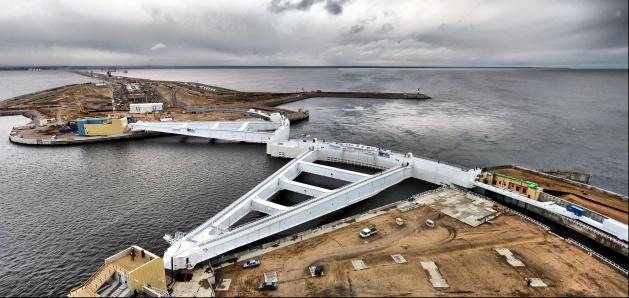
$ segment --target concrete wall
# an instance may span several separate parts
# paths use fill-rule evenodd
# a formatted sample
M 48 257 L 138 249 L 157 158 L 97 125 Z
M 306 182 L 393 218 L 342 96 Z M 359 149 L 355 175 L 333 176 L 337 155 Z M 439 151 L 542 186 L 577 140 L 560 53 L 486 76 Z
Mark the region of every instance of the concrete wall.
M 413 177 L 422 180 L 441 185 L 443 184 L 450 185 L 454 184 L 462 187 L 469 188 L 473 186 L 472 181 L 473 183 L 475 177 L 480 173 L 480 169 L 464 171 L 463 169 L 436 161 L 415 157 L 413 160 Z
M 592 174 L 587 172 L 565 171 L 559 170 L 550 170 L 540 169 L 542 170 L 538 170 L 538 171 L 565 179 L 568 179 L 577 182 L 586 184 L 590 184 L 590 179 L 591 181 Z
M 105 263 L 110 263 L 121 258 L 122 257 L 126 255 L 129 255 L 132 247 L 127 248 L 105 259 Z
M 129 287 L 132 292 L 135 291 L 140 294 L 143 290 L 144 286 L 163 291 L 166 289 L 165 273 L 164 268 L 164 261 L 158 257 L 128 273 Z M 136 258 L 141 256 L 138 251 Z M 146 254 L 145 258 L 149 258 L 150 256 Z

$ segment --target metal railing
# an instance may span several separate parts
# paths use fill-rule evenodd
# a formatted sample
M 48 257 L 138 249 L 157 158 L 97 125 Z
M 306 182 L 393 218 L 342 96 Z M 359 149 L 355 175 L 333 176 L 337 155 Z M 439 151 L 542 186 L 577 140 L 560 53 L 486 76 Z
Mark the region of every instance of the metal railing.
M 585 251 L 591 256 L 593 256 L 604 262 L 608 264 L 620 272 L 627 276 L 629 275 L 629 271 L 621 266 L 612 261 L 600 254 L 579 242 L 571 238 L 566 238 L 565 240 L 579 247 Z
M 584 223 L 571 218 L 565 217 L 561 218 L 565 221 L 569 222 L 582 228 L 597 235 L 606 239 L 616 244 L 626 248 L 628 247 L 628 243 L 625 242 L 619 239 L 612 235 L 610 235 L 602 231 Z
M 71 293 L 83 288 L 87 291 L 91 291 L 95 293 L 97 292 L 99 287 L 103 284 L 110 278 L 112 274 L 122 268 L 118 266 L 111 263 L 105 262 L 84 282 L 79 286 L 75 287 L 69 292 Z

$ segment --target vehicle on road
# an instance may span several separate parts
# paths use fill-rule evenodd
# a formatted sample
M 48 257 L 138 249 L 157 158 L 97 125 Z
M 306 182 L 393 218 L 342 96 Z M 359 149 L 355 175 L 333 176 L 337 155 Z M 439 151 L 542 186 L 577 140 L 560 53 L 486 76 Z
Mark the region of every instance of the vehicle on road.
M 277 282 L 262 282 L 258 288 L 259 291 L 276 290 L 277 288 Z
M 378 231 L 378 229 L 377 228 L 372 226 L 372 227 L 365 228 L 360 231 L 359 236 L 362 238 L 366 238 L 371 236 L 377 233 Z
M 243 264 L 243 268 L 248 269 L 248 268 L 252 268 L 260 266 L 261 263 L 260 260 L 256 259 L 250 259 Z

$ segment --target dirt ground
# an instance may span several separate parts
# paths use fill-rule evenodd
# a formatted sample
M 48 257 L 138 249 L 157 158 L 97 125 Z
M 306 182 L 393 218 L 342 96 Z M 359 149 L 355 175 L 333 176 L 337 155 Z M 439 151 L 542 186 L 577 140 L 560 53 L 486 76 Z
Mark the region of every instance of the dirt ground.
M 217 270 L 217 278 L 232 278 L 231 288 L 226 292 L 216 291 L 217 296 L 457 296 L 626 296 L 629 281 L 623 275 L 574 246 L 515 216 L 502 215 L 491 223 L 472 228 L 429 207 L 423 207 L 404 213 L 395 210 L 359 223 L 267 253 L 259 258 L 262 262 L 260 267 L 252 269 L 242 269 L 242 262 Z M 450 287 L 446 289 L 436 289 L 432 287 L 427 273 L 420 267 L 420 261 L 435 261 Z M 277 270 L 279 281 L 278 290 L 270 292 L 259 292 L 255 289 L 263 279 L 263 273 Z M 526 266 L 522 268 L 511 267 L 494 248 L 509 248 Z M 381 232 L 366 241 L 358 236 L 359 230 L 370 224 L 375 224 Z M 306 268 L 316 264 L 325 266 L 325 276 L 312 278 Z M 539 277 L 549 286 L 546 288 L 528 288 L 526 278 Z M 369 268 L 355 272 L 351 259 L 362 259 Z M 397 265 L 389 255 L 401 253 L 409 263 Z M 426 219 L 435 219 L 436 228 L 429 228 L 424 225 Z M 396 216 L 405 219 L 405 225 L 401 227 L 393 223 Z
M 529 181 L 538 183 L 544 190 L 565 200 L 571 202 L 612 218 L 626 224 L 629 222 L 627 214 L 629 211 L 629 202 L 603 193 L 597 192 L 581 187 L 545 177 L 526 172 L 515 168 L 502 168 L 493 171 L 506 175 Z
M 38 138 L 55 136 L 59 139 L 76 137 L 76 134 L 59 133 L 58 128 L 70 120 L 90 117 L 125 116 L 130 113 L 125 109 L 114 112 L 111 104 L 112 88 L 108 86 L 97 86 L 93 84 L 79 84 L 41 92 L 16 100 L 0 102 L 0 111 L 29 111 L 39 115 L 35 122 L 40 118 L 50 118 L 56 121 L 45 127 L 38 127 L 34 129 L 23 129 L 19 133 L 22 138 Z M 252 108 L 261 109 L 273 112 L 282 110 L 269 106 L 275 104 L 274 100 L 282 100 L 286 95 L 282 94 L 250 92 L 241 92 L 219 88 L 212 91 L 197 88 L 184 83 L 174 82 L 160 82 L 138 79 L 148 90 L 153 88 L 159 93 L 164 104 L 165 112 L 159 115 L 149 114 L 132 114 L 136 120 L 147 121 L 160 121 L 160 118 L 170 118 L 174 121 L 232 121 L 249 117 L 241 114 L 214 112 L 192 114 L 183 112 L 183 106 L 213 106 L 219 108 L 241 109 L 246 110 Z M 81 105 L 87 109 L 87 113 L 80 110 Z

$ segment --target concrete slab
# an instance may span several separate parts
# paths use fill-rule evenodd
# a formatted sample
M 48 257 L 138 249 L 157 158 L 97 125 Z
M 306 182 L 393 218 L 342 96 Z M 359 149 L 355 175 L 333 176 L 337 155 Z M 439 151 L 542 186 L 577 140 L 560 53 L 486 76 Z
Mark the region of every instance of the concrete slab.
M 272 272 L 268 272 L 264 273 L 264 281 L 267 282 L 278 282 L 278 275 L 276 271 Z
M 501 248 L 496 248 L 495 250 L 498 254 L 503 256 L 512 255 L 512 253 L 509 249 Z
M 400 254 L 393 254 L 395 255 L 391 255 L 391 256 L 396 263 L 399 264 L 403 264 L 407 263 L 406 259 Z
M 435 261 L 421 261 L 420 263 L 423 269 L 426 270 L 437 269 L 436 263 L 433 262 Z
M 504 256 L 509 264 L 514 267 L 525 267 L 525 264 L 520 260 L 514 257 L 513 253 L 508 249 L 502 248 L 496 248 L 495 251 L 500 255 Z
M 525 264 L 519 260 L 512 258 L 507 258 L 507 261 L 511 266 L 516 267 L 525 267 Z
M 364 262 L 365 261 L 358 259 L 356 259 L 351 261 L 353 266 L 355 270 L 362 270 L 367 269 L 367 267 Z
M 410 202 L 406 202 L 398 205 L 397 208 L 399 210 L 402 212 L 406 212 L 410 210 L 424 206 L 424 203 L 422 202 L 412 201 Z
M 435 262 L 433 261 L 421 261 L 420 263 L 423 269 L 427 271 L 430 277 L 429 279 L 431 283 L 434 288 L 449 288 L 449 286 L 445 279 L 442 277 Z
M 215 291 L 228 291 L 232 281 L 232 279 L 222 279 L 220 283 L 216 288 Z
M 431 283 L 434 288 L 449 288 L 449 286 L 445 280 L 446 279 L 430 279 Z
M 480 197 L 453 189 L 449 189 L 435 194 L 430 194 L 422 196 L 416 198 L 416 201 L 421 202 L 449 216 L 474 227 L 484 223 L 486 219 L 491 219 L 498 215 L 497 211 L 493 209 L 493 203 Z
M 529 285 L 532 287 L 539 288 L 543 288 L 547 287 L 547 283 L 546 285 L 540 278 L 529 278 Z

